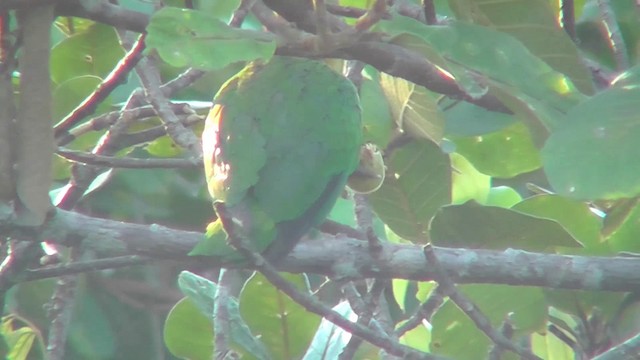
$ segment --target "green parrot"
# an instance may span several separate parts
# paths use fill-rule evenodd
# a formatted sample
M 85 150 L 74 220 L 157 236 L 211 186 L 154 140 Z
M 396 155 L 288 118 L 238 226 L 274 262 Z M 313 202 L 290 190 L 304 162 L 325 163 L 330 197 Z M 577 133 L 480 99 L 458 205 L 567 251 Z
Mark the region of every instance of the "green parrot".
M 299 58 L 275 56 L 268 62 L 255 61 L 225 83 L 214 98 L 214 104 L 207 118 L 202 138 L 206 179 L 218 218 L 208 229 L 208 241 L 217 242 L 216 246 L 196 247 L 192 254 L 225 256 L 226 260 L 237 259 L 241 256 L 226 245 L 229 235 L 240 237 L 271 262 L 276 261 L 290 252 L 303 235 L 323 222 L 344 189 L 349 177 L 358 166 L 362 139 L 361 113 L 357 91 L 351 82 L 321 62 Z

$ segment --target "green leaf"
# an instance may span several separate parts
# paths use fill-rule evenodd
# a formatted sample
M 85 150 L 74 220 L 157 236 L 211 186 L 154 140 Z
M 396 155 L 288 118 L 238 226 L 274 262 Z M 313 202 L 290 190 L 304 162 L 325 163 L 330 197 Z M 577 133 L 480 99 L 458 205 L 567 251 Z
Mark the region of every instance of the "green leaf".
M 362 111 L 362 117 L 364 137 L 364 142 L 371 142 L 375 144 L 381 149 L 386 148 L 395 131 L 394 121 L 391 115 L 391 110 L 381 86 L 378 82 L 365 78 L 361 84 L 359 94 Z
M 477 136 L 497 132 L 517 122 L 518 118 L 513 115 L 488 110 L 467 102 L 458 102 L 446 111 L 445 135 L 453 137 L 460 136 Z
M 164 328 L 164 341 L 166 346 L 173 355 L 183 359 L 200 360 L 208 360 L 212 358 L 214 347 L 214 341 L 213 326 L 209 317 L 205 316 L 190 298 L 184 298 L 177 303 L 170 311 L 165 321 Z
M 542 289 L 531 287 L 517 287 L 502 285 L 460 285 L 459 290 L 470 299 L 489 320 L 494 328 L 499 327 L 504 320 L 508 318 L 512 321 L 516 334 L 526 334 L 543 328 L 546 321 L 547 306 Z M 433 352 L 446 355 L 458 360 L 475 360 L 479 358 L 478 354 L 487 354 L 489 349 L 492 344 L 486 336 L 458 307 L 449 300 L 434 314 L 431 323 L 433 327 L 430 347 Z M 464 346 L 461 346 L 460 339 L 464 339 Z
M 184 150 L 176 145 L 174 141 L 168 136 L 163 136 L 151 142 L 145 146 L 145 150 L 152 156 L 168 158 L 176 157 L 184 152 Z
M 451 203 L 456 204 L 460 204 L 470 200 L 474 200 L 482 204 L 486 202 L 490 193 L 491 179 L 490 177 L 478 171 L 466 158 L 459 154 L 453 153 L 451 155 L 452 166 L 454 170 L 452 173 L 452 199 Z
M 178 278 L 178 285 L 183 294 L 185 294 L 201 312 L 205 317 L 209 317 L 213 315 L 215 303 L 214 299 L 217 289 L 217 285 L 208 279 L 187 271 L 182 271 Z M 248 326 L 242 318 L 240 314 L 238 301 L 231 297 L 226 303 L 229 319 L 229 326 L 231 330 L 231 338 L 236 347 L 244 350 L 258 359 L 271 359 L 264 346 L 257 337 L 253 336 Z
M 454 205 L 442 207 L 432 220 L 430 227 L 430 238 L 433 243 L 439 246 L 467 248 L 501 249 L 514 248 L 537 251 L 542 251 L 552 246 L 581 247 L 580 242 L 576 239 L 556 221 L 529 215 L 517 211 L 491 206 L 483 206 L 471 201 L 461 205 Z
M 607 241 L 613 252 L 625 252 L 640 253 L 640 243 L 637 238 L 640 238 L 640 206 L 634 206 L 629 212 L 615 230 L 608 237 Z
M 539 153 L 532 141 L 528 129 L 521 121 L 494 133 L 479 136 L 450 139 L 456 144 L 456 151 L 470 161 L 478 171 L 490 176 L 504 178 L 511 178 L 523 173 L 532 171 L 542 166 Z
M 422 242 L 426 241 L 427 230 L 430 219 L 439 207 L 450 202 L 451 192 L 451 169 L 449 157 L 441 151 L 437 145 L 429 141 L 415 141 L 392 152 L 386 160 L 387 172 L 384 183 L 379 190 L 369 195 L 369 199 L 374 210 L 384 223 L 402 238 L 416 242 Z
M 302 360 L 331 359 L 338 359 L 340 354 L 348 343 L 352 335 L 346 331 L 327 320 L 323 318 L 308 349 Z M 343 301 L 332 308 L 340 315 L 353 322 L 357 321 L 358 316 L 353 311 L 347 301 Z
M 253 331 L 267 347 L 275 359 L 294 359 L 299 358 L 304 354 L 314 335 L 321 319 L 316 315 L 308 312 L 301 306 L 292 300 L 273 285 L 257 272 L 245 286 L 240 299 L 240 312 Z M 304 275 L 283 274 L 286 279 L 298 287 L 299 291 L 309 292 Z
M 92 75 L 101 78 L 105 78 L 112 70 L 118 62 L 124 56 L 124 51 L 120 45 L 114 28 L 109 26 L 96 23 L 92 25 L 87 29 L 65 39 L 52 48 L 50 62 L 51 77 L 54 83 L 60 84 L 66 80 L 80 76 Z
M 0 334 L 8 347 L 6 355 L 6 359 L 16 360 L 37 359 L 43 359 L 43 343 L 38 331 L 34 326 L 24 319 L 15 315 L 2 316 L 2 321 L 0 329 Z
M 512 188 L 507 186 L 499 186 L 497 187 L 492 187 L 489 192 L 487 199 L 484 205 L 504 207 L 505 208 L 509 208 L 523 200 L 519 193 Z
M 465 75 L 465 70 L 471 70 L 481 74 L 493 82 L 507 85 L 513 91 L 527 95 L 551 107 L 564 110 L 569 108 L 582 98 L 581 94 L 574 90 L 570 80 L 552 69 L 546 63 L 535 56 L 517 40 L 511 36 L 486 27 L 460 22 L 451 22 L 446 26 L 427 26 L 416 20 L 406 17 L 394 17 L 393 21 L 384 20 L 379 22 L 375 29 L 388 33 L 392 41 L 399 36 L 415 38 L 408 47 L 419 51 L 426 47 L 429 51 L 421 51 L 429 60 L 453 74 L 459 82 Z M 483 91 L 477 94 L 471 91 L 471 95 L 483 95 Z
M 388 75 L 384 73 L 380 75 L 380 82 L 385 95 L 389 103 L 392 116 L 398 128 L 406 132 L 415 138 L 423 138 L 437 143 L 441 142 L 444 131 L 444 115 L 438 106 L 435 95 L 423 87 L 414 84 L 406 80 Z
M 556 195 L 539 195 L 527 199 L 515 205 L 512 209 L 520 212 L 539 217 L 555 220 L 565 228 L 572 236 L 583 244 L 585 248 L 576 250 L 580 253 L 584 253 L 594 255 L 603 255 L 611 253 L 606 243 L 603 243 L 599 233 L 602 226 L 602 220 L 592 212 L 587 204 L 564 197 Z
M 164 61 L 176 67 L 182 67 L 189 66 L 209 70 L 216 70 L 235 62 L 262 59 L 267 60 L 275 53 L 276 43 L 274 37 L 266 33 L 240 29 L 230 27 L 220 20 L 203 12 L 192 10 L 169 7 L 165 7 L 154 14 L 147 28 L 148 34 L 146 41 L 148 48 L 155 48 Z
M 560 194 L 578 199 L 592 200 L 599 199 L 615 199 L 634 196 L 640 193 L 640 159 L 637 155 L 637 146 L 640 141 L 640 114 L 637 110 L 637 106 L 640 101 L 640 88 L 627 86 L 619 88 L 615 87 L 602 92 L 571 110 L 567 115 L 567 120 L 554 130 L 542 150 L 542 159 L 547 177 L 554 190 Z
M 546 332 L 544 335 L 536 333 L 531 334 L 532 351 L 538 356 L 544 359 L 551 360 L 575 360 L 576 355 L 572 348 L 550 332 Z
M 594 88 L 590 73 L 584 64 L 578 52 L 578 48 L 563 29 L 558 26 L 557 16 L 553 11 L 548 1 L 513 0 L 502 1 L 498 3 L 492 0 L 451 0 L 450 5 L 458 20 L 469 21 L 499 30 L 512 36 L 517 39 L 535 55 L 544 61 L 557 71 L 567 75 L 582 92 L 589 95 L 594 93 Z

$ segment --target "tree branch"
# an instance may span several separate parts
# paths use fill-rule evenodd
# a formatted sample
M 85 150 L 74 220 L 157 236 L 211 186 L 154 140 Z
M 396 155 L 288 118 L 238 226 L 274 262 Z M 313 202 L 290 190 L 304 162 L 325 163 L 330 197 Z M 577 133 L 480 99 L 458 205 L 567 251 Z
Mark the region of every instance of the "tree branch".
M 640 259 L 631 257 L 595 257 L 535 253 L 512 249 L 502 251 L 443 248 L 436 248 L 442 268 L 455 283 L 485 283 L 603 291 L 635 291 L 640 289 Z M 46 241 L 68 246 L 81 244 L 99 257 L 110 257 L 130 255 L 142 255 L 160 259 L 173 259 L 187 262 L 202 262 L 210 266 L 228 266 L 213 258 L 186 256 L 204 236 L 199 232 L 174 230 L 160 225 L 141 225 L 97 218 L 58 209 L 37 235 L 31 229 L 0 221 L 0 235 L 35 241 Z M 368 245 L 366 241 L 340 236 L 322 234 L 319 238 L 301 243 L 277 266 L 278 270 L 294 273 L 313 273 L 331 276 L 335 275 L 332 270 L 337 263 L 341 269 L 350 268 L 354 278 L 398 278 L 421 281 L 433 281 L 435 268 L 424 259 L 421 245 L 383 243 L 380 254 L 374 258 L 367 250 Z

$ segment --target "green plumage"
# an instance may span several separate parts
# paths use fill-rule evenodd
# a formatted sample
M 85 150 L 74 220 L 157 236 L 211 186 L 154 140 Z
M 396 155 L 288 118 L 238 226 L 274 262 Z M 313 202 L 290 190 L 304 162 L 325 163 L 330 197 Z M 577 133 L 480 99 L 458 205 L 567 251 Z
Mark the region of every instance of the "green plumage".
M 253 248 L 273 260 L 287 254 L 302 236 L 325 219 L 346 184 L 348 177 L 358 166 L 362 137 L 359 102 L 356 91 L 352 83 L 322 63 L 305 59 L 285 57 L 275 57 L 266 64 L 256 62 L 251 64 L 224 85 L 214 99 L 214 106 L 208 116 L 203 135 L 204 162 L 208 186 L 219 216 L 230 216 L 232 221 L 225 221 L 226 226 L 234 225 L 233 233 L 251 241 Z

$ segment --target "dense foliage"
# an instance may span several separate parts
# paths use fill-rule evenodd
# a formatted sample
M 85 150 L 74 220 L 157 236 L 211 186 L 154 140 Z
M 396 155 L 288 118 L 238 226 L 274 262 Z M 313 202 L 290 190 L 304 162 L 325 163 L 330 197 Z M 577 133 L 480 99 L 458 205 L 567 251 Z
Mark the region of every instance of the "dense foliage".
M 63 0 L 45 1 L 5 0 L 0 1 L 0 233 L 4 260 L 0 266 L 0 286 L 3 308 L 1 355 L 11 359 L 191 359 L 232 358 L 236 353 L 247 359 L 369 359 L 374 358 L 525 359 L 630 359 L 640 355 L 640 258 L 640 170 L 639 83 L 640 10 L 635 1 L 467 0 L 406 1 L 362 0 L 189 0 L 149 1 Z M 267 61 L 274 56 L 293 56 L 323 61 L 353 82 L 358 89 L 365 140 L 382 150 L 387 173 L 379 190 L 365 196 L 346 190 L 323 225 L 276 266 L 282 279 L 261 263 L 241 269 L 221 270 L 217 261 L 186 255 L 201 241 L 214 214 L 204 177 L 200 137 L 213 95 L 249 61 Z M 248 98 L 247 108 L 262 102 Z

